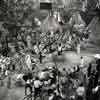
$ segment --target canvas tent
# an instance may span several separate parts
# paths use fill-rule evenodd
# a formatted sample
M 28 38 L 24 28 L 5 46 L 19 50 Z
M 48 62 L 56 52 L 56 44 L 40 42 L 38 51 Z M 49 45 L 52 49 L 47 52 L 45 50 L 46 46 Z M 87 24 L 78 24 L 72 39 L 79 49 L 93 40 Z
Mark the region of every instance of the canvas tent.
M 51 31 L 55 32 L 58 31 L 62 32 L 62 28 L 58 21 L 52 16 L 50 16 L 48 15 L 44 21 L 42 23 L 40 27 L 40 30 L 44 33 L 50 32 Z
M 95 45 L 99 45 L 100 47 L 100 21 L 98 16 L 95 16 L 92 20 L 88 26 L 88 29 L 90 29 L 92 33 L 91 32 L 89 39 L 91 43 L 92 41 L 92 45 L 94 42 Z
M 84 30 L 85 26 L 86 25 L 79 12 L 77 11 L 73 13 L 72 16 L 69 21 L 69 24 L 74 26 L 74 27 L 77 31 L 82 32 Z

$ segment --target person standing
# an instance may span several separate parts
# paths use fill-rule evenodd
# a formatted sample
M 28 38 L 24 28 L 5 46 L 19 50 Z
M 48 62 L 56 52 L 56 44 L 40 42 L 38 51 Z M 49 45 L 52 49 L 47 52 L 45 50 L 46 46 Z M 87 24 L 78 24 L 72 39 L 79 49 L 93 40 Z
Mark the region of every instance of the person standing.
M 90 62 L 88 69 L 87 68 L 88 72 L 88 77 L 90 77 L 92 68 L 92 64 Z
M 39 60 L 41 64 L 42 62 L 42 52 L 40 50 L 39 55 Z
M 82 82 L 76 90 L 77 96 L 76 100 L 84 100 L 85 93 L 85 89 L 83 85 L 83 84 Z
M 59 44 L 58 49 L 58 55 L 61 55 L 62 53 L 62 48 L 61 44 Z
M 32 92 L 32 85 L 31 87 L 32 80 L 31 82 L 32 78 L 30 73 L 29 73 L 25 75 L 24 74 L 23 78 L 25 82 L 25 95 L 29 94 L 27 92 L 28 87 L 30 91 L 31 94 Z
M 84 59 L 81 55 L 80 60 L 80 68 L 83 68 L 84 66 Z
M 98 80 L 98 83 L 96 87 L 92 89 L 93 95 L 93 100 L 100 100 L 100 80 Z
M 25 58 L 26 66 L 27 64 L 28 69 L 31 69 L 32 62 L 31 61 L 31 57 L 28 53 Z
M 42 80 L 41 82 L 40 79 L 37 77 L 36 77 L 33 83 L 35 93 L 34 91 L 34 97 L 36 100 L 37 95 L 38 97 L 42 91 L 41 89 L 43 84 Z
M 7 88 L 11 88 L 11 76 L 8 76 L 7 87 Z
M 77 46 L 77 54 L 80 54 L 80 43 L 78 43 Z

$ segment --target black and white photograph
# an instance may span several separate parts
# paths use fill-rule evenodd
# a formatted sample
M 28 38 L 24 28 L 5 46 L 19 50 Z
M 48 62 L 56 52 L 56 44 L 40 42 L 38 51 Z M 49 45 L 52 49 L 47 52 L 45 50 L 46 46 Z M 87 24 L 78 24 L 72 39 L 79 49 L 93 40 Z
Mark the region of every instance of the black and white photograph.
M 0 100 L 100 100 L 100 0 L 0 0 Z

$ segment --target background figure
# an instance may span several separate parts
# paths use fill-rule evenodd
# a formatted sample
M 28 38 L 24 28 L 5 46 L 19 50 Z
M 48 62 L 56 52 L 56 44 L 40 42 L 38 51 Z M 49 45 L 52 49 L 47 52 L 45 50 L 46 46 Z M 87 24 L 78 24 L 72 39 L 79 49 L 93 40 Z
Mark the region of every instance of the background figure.
M 28 55 L 26 55 L 25 60 L 27 66 L 29 70 L 30 69 L 31 69 L 32 62 L 31 61 L 31 57 L 28 53 Z
M 39 58 L 41 64 L 42 62 L 42 52 L 40 50 L 39 54 Z
M 80 43 L 78 43 L 77 46 L 77 54 L 80 54 Z
M 81 55 L 80 62 L 80 68 L 83 68 L 84 66 L 84 59 Z
M 76 100 L 84 100 L 85 92 L 85 86 L 84 88 L 83 84 L 82 82 L 76 90 L 77 96 Z
M 89 66 L 87 70 L 88 70 L 88 77 L 90 77 L 91 73 L 92 64 L 90 63 L 89 62 Z
M 11 78 L 12 77 L 8 76 L 7 87 L 7 88 L 11 88 Z
M 23 80 L 25 81 L 25 95 L 29 94 L 27 92 L 28 88 L 29 89 L 31 94 L 32 92 L 32 84 L 31 86 L 32 80 L 31 82 L 32 78 L 32 74 L 30 73 L 27 74 L 23 76 Z
M 58 49 L 58 55 L 61 55 L 62 53 L 62 48 L 61 44 L 59 44 Z

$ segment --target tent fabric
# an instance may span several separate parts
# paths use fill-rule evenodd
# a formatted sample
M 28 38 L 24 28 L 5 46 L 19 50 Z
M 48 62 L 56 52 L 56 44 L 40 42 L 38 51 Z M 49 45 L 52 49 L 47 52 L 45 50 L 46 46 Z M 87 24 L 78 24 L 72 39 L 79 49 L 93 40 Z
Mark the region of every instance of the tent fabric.
M 85 21 L 87 27 L 92 20 L 94 16 L 95 15 L 87 12 L 82 12 L 81 10 L 80 14 L 83 20 Z
M 91 35 L 90 33 L 89 40 L 91 44 L 92 42 L 92 45 L 96 46 L 100 46 L 100 33 L 99 35 L 100 30 L 100 26 L 99 17 L 97 16 L 95 16 L 87 27 L 88 27 L 89 30 L 91 30 Z
M 55 32 L 59 30 L 61 33 L 62 29 L 62 28 L 58 21 L 52 16 L 47 16 L 47 17 L 43 22 L 40 27 L 40 30 L 44 33 L 51 31 Z
M 81 16 L 79 12 L 75 12 L 77 13 L 74 13 L 70 19 L 69 23 L 72 24 L 81 25 L 81 24 L 85 25 L 85 23 Z
M 87 29 L 91 29 L 90 30 L 95 28 L 95 27 L 99 20 L 99 17 L 97 16 L 95 16 L 91 21 L 87 27 L 89 28 Z
M 69 22 L 70 25 L 74 25 L 75 30 L 76 30 L 80 33 L 82 33 L 84 29 L 86 24 L 82 18 L 79 12 L 75 12 L 70 19 Z

